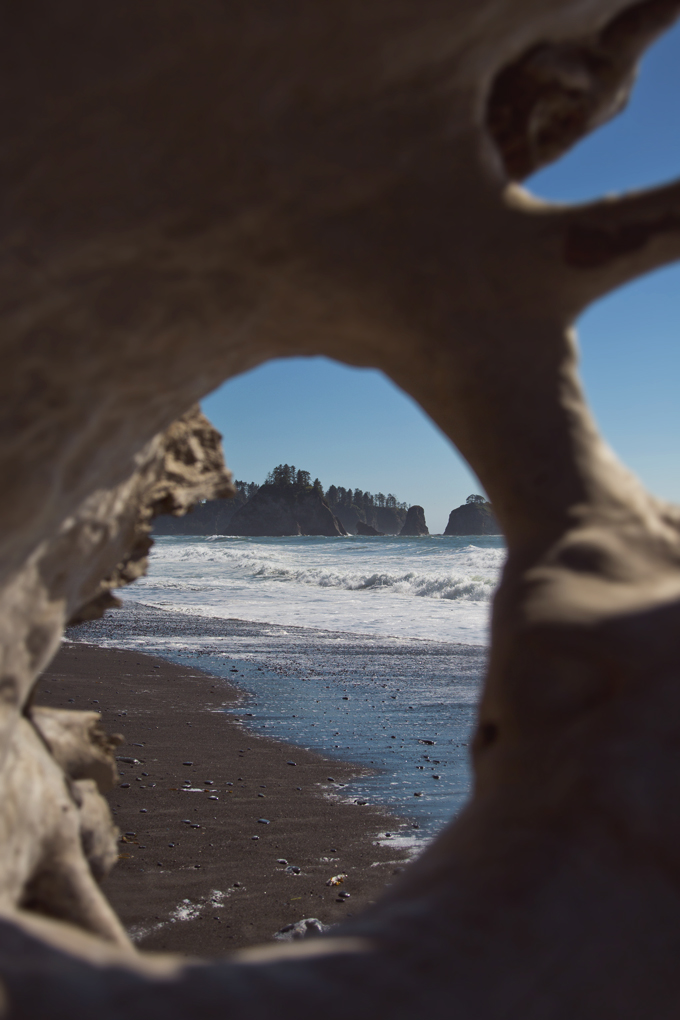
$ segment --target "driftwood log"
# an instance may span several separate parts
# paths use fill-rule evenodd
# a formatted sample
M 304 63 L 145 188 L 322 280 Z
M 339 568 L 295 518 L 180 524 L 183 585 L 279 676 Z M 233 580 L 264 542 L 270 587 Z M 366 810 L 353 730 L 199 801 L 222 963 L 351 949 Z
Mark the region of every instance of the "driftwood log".
M 297 1017 L 455 1016 L 465 1020 L 676 1018 L 680 1002 L 680 513 L 648 495 L 601 440 L 583 399 L 571 326 L 584 307 L 622 284 L 680 255 L 680 184 L 576 207 L 537 202 L 517 183 L 624 106 L 640 53 L 677 16 L 680 0 L 323 0 L 120 0 L 102 5 L 75 0 L 9 0 L 0 13 L 1 334 L 0 677 L 0 1007 L 16 1018 Z M 475 790 L 467 808 L 381 903 L 330 938 L 244 951 L 222 962 L 195 963 L 136 955 L 94 881 L 111 865 L 114 833 L 95 787 L 106 783 L 111 745 L 89 719 L 32 711 L 31 691 L 69 619 L 87 619 L 112 603 L 111 590 L 143 571 L 151 515 L 230 491 L 217 436 L 197 410 L 185 410 L 224 379 L 273 357 L 309 353 L 382 369 L 419 402 L 468 459 L 492 500 L 508 540 L 508 562 L 494 606 L 491 663 L 474 746 Z

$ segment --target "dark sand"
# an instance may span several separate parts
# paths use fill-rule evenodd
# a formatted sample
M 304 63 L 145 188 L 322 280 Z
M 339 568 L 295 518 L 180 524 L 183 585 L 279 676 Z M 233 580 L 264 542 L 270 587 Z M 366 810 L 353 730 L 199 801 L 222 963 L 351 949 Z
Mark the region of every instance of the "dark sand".
M 356 913 L 376 899 L 406 861 L 406 852 L 376 840 L 387 832 L 396 832 L 406 824 L 375 808 L 345 800 L 339 787 L 367 770 L 251 733 L 221 707 L 235 707 L 243 695 L 224 680 L 136 652 L 110 650 L 80 643 L 65 645 L 37 684 L 36 704 L 100 711 L 106 730 L 125 735 L 117 755 L 137 759 L 137 764 L 120 763 L 120 784 L 107 797 L 122 835 L 120 861 L 103 888 L 139 947 L 209 956 L 270 939 L 282 926 L 310 916 L 330 925 Z M 348 875 L 340 886 L 327 887 L 327 879 L 344 872 Z M 292 874 L 278 858 L 301 870 Z M 349 899 L 339 899 L 338 891 L 351 893 Z M 181 789 L 188 779 L 193 793 Z

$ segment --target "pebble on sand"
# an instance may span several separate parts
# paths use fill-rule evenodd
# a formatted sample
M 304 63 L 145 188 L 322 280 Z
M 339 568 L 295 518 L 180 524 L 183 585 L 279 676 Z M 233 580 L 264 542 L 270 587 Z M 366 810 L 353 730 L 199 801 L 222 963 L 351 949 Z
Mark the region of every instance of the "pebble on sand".
M 340 873 L 327 880 L 326 885 L 330 887 L 341 885 L 344 881 L 348 874 L 345 873 Z

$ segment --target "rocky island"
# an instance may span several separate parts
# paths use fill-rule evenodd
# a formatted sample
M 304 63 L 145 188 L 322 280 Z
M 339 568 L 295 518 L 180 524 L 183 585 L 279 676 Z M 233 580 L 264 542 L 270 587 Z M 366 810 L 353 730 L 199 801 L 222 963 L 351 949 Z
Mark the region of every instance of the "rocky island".
M 425 519 L 424 507 L 417 505 L 412 505 L 408 510 L 404 524 L 400 532 L 401 536 L 413 537 L 430 535 Z
M 181 517 L 163 515 L 155 520 L 153 535 L 239 535 L 258 536 L 363 534 L 367 535 L 400 534 L 407 518 L 408 504 L 399 501 L 392 493 L 384 494 L 332 485 L 325 491 L 318 478 L 312 482 L 309 471 L 296 470 L 294 465 L 282 464 L 270 471 L 263 487 L 254 482 L 234 481 L 236 492 L 232 498 L 208 500 L 197 505 L 194 510 Z
M 481 495 L 473 494 L 467 497 L 466 503 L 452 510 L 444 534 L 446 536 L 477 535 L 501 535 L 502 531 L 490 504 Z
M 357 520 L 357 535 L 371 537 L 375 536 L 380 537 L 384 536 L 385 533 L 377 530 L 370 525 L 364 524 L 361 520 Z
M 241 536 L 267 536 L 276 537 L 301 535 L 335 537 L 348 534 L 344 527 L 328 506 L 318 479 L 310 485 L 308 472 L 299 471 L 293 476 L 276 469 L 253 496 L 235 512 L 225 534 Z
M 228 529 L 234 516 L 259 489 L 259 484 L 235 480 L 233 484 L 236 490 L 232 497 L 206 500 L 199 503 L 185 515 L 179 516 L 164 514 L 154 520 L 153 535 L 224 535 L 229 533 Z

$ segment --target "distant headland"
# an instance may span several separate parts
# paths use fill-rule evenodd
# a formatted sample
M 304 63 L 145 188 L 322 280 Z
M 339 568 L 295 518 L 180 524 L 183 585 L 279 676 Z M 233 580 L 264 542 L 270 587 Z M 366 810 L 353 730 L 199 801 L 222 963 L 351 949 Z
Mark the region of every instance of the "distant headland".
M 374 536 L 387 535 L 421 536 L 429 534 L 422 506 L 400 502 L 394 494 L 373 493 L 356 488 L 347 488 L 332 484 L 325 491 L 318 477 L 312 481 L 310 473 L 287 464 L 280 464 L 271 471 L 262 486 L 254 482 L 234 481 L 236 492 L 233 498 L 204 501 L 183 517 L 164 515 L 155 520 L 154 535 L 228 535 L 253 537 L 303 535 L 333 536 L 354 535 Z M 490 505 L 482 496 L 471 495 L 465 504 L 451 512 L 444 535 L 501 534 Z

